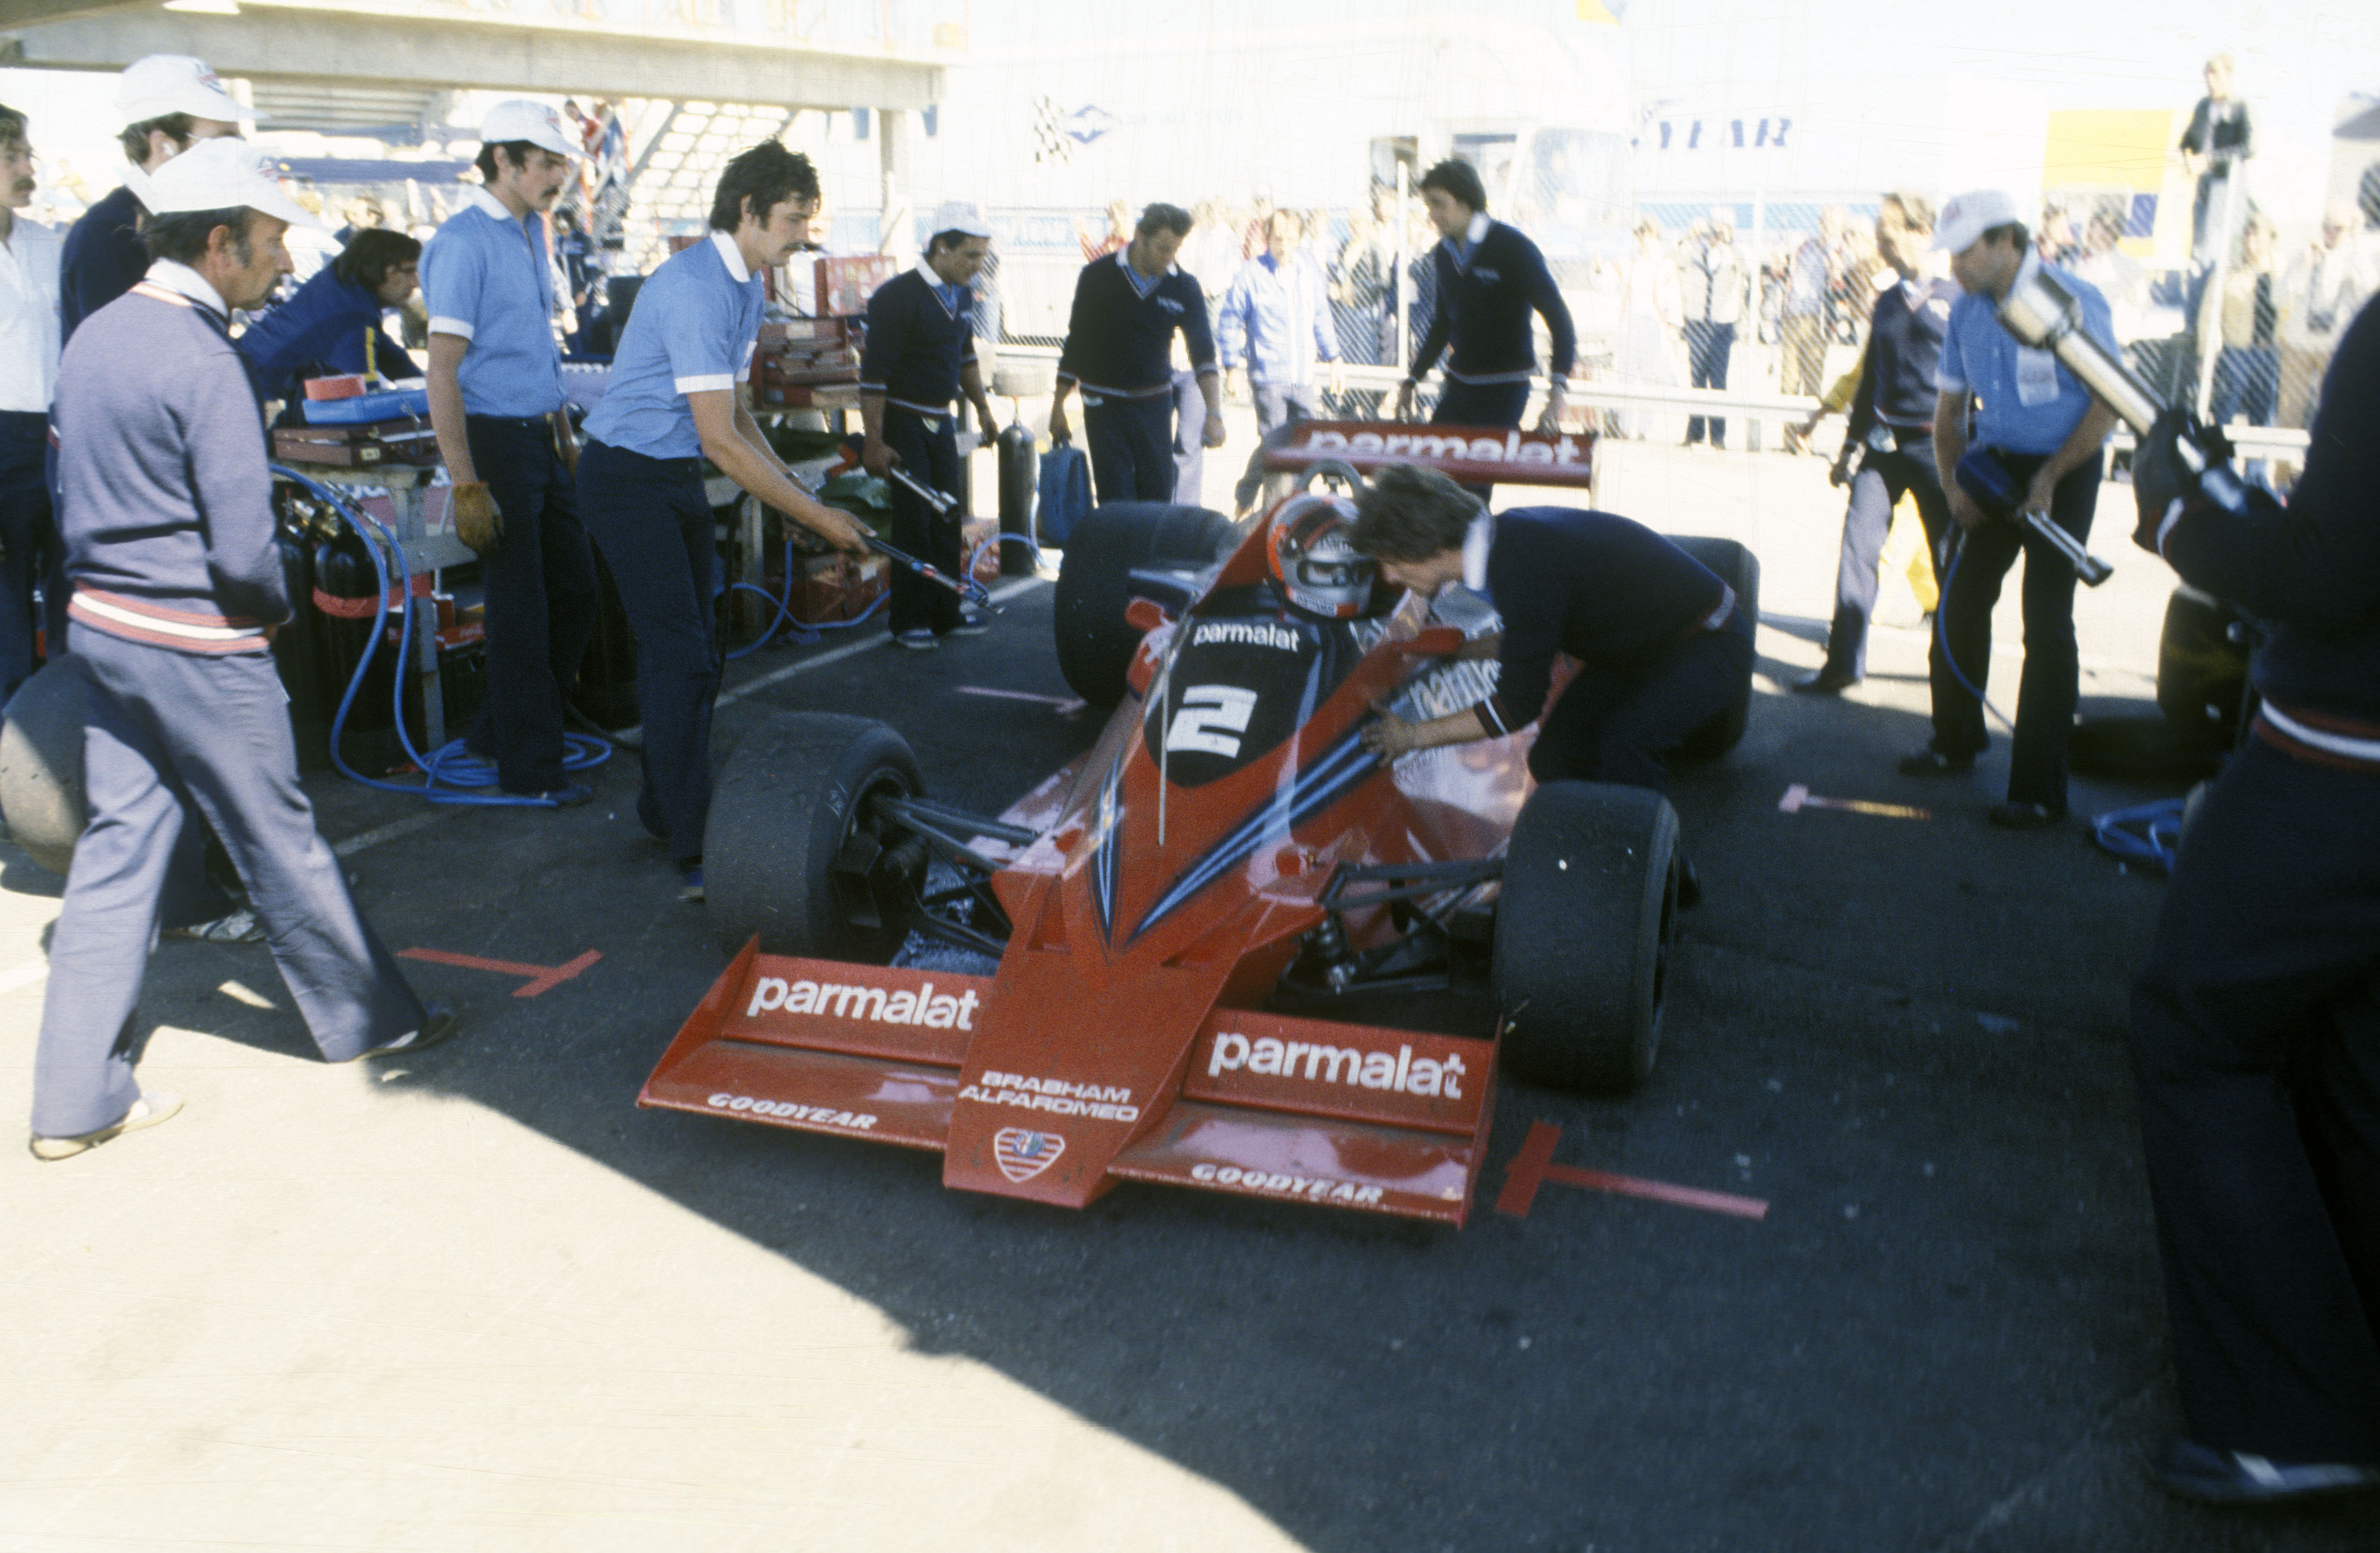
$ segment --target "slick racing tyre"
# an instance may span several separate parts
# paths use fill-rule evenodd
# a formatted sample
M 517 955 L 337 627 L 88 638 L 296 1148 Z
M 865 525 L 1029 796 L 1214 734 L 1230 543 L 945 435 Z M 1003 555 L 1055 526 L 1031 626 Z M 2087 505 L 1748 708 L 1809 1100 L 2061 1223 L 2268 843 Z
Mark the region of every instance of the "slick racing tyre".
M 1703 537 L 1673 539 L 1674 543 L 1733 588 L 1746 618 L 1756 633 L 1759 621 L 1760 565 L 1756 555 L 1734 540 Z M 1747 728 L 1753 691 L 1753 673 L 1748 664 L 1741 689 L 1727 710 L 1695 729 L 1680 747 L 1680 755 L 1693 760 L 1714 760 L 1726 755 L 1741 741 Z
M 70 655 L 47 666 L 26 680 L 7 704 L 5 727 L 0 727 L 0 811 L 11 837 L 42 868 L 64 877 L 67 873 L 78 839 L 87 820 L 83 778 L 83 733 L 87 716 L 87 684 Z
M 722 947 L 732 954 L 757 934 L 764 952 L 881 964 L 899 949 L 905 929 L 880 920 L 863 869 L 888 835 L 868 801 L 878 795 L 921 796 L 925 788 L 913 753 L 897 731 L 869 719 L 822 713 L 785 713 L 761 724 L 741 741 L 718 776 L 707 824 L 703 865 L 709 914 Z
M 1109 708 L 1123 700 L 1128 690 L 1127 672 L 1142 634 L 1126 620 L 1131 570 L 1148 567 L 1199 572 L 1213 565 L 1237 540 L 1237 529 L 1222 514 L 1196 506 L 1135 502 L 1109 504 L 1093 509 L 1069 534 L 1057 586 L 1054 609 L 1056 650 L 1062 674 L 1076 695 L 1094 706 Z
M 1528 798 L 1512 833 L 1494 928 L 1491 968 L 1493 991 L 1503 1025 L 1501 1062 L 1520 1077 L 1564 1088 L 1621 1093 L 1640 1086 L 1653 1069 L 1662 1026 L 1678 883 L 1678 817 L 1665 797 L 1649 790 L 1571 781 L 1544 783 Z

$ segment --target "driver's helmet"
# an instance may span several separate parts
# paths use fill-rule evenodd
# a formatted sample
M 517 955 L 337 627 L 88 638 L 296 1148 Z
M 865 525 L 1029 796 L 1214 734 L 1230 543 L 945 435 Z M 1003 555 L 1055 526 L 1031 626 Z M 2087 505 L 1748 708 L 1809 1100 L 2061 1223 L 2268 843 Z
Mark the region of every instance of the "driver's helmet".
M 1353 504 L 1343 498 L 1307 492 L 1286 500 L 1271 519 L 1270 564 L 1272 574 L 1292 607 L 1325 618 L 1345 619 L 1358 616 L 1369 602 L 1377 570 L 1374 559 L 1354 550 L 1349 537 L 1356 515 Z

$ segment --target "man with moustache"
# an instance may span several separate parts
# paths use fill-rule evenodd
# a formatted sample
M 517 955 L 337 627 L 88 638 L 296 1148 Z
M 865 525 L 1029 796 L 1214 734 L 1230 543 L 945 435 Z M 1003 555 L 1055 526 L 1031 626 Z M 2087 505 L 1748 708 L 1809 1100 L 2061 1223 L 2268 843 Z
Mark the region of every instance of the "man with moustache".
M 576 501 L 577 444 L 565 414 L 560 346 L 553 327 L 557 304 L 542 216 L 558 199 L 578 149 L 553 109 L 523 100 L 499 103 L 484 119 L 477 164 L 484 182 L 431 237 L 421 257 L 419 273 L 430 319 L 428 388 L 431 421 L 450 479 L 455 535 L 484 558 L 489 670 L 486 703 L 466 739 L 469 748 L 494 759 L 502 790 L 563 807 L 587 802 L 592 792 L 564 774 L 563 710 L 592 628 L 597 600 L 591 552 Z
M 58 311 L 61 240 L 55 230 L 22 215 L 36 188 L 24 115 L 0 104 L 0 708 L 34 670 L 37 627 L 32 597 L 37 580 L 45 583 L 48 649 L 62 653 L 66 631 L 63 553 L 56 539 L 45 467 L 47 423 L 60 347 Z

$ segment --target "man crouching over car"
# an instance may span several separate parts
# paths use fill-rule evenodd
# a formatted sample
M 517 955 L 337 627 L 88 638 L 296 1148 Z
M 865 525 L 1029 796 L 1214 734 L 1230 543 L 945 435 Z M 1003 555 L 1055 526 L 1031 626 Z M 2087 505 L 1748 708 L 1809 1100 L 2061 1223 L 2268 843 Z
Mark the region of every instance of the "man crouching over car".
M 1754 652 L 1753 628 L 1729 585 L 1663 536 L 1616 514 L 1556 507 L 1518 508 L 1493 515 L 1443 474 L 1394 465 L 1379 471 L 1358 498 L 1354 547 L 1378 559 L 1382 578 L 1431 599 L 1457 580 L 1492 603 L 1502 620 L 1502 636 L 1489 639 L 1500 663 L 1496 695 L 1460 711 L 1417 722 L 1386 713 L 1364 735 L 1366 746 L 1385 757 L 1501 734 L 1540 722 L 1527 763 L 1537 781 L 1585 780 L 1666 791 L 1668 758 L 1698 727 L 1726 710 L 1742 689 Z M 1547 704 L 1556 654 L 1574 657 L 1582 666 L 1549 708 Z M 1700 893 L 1690 867 L 1682 876 L 1681 904 Z

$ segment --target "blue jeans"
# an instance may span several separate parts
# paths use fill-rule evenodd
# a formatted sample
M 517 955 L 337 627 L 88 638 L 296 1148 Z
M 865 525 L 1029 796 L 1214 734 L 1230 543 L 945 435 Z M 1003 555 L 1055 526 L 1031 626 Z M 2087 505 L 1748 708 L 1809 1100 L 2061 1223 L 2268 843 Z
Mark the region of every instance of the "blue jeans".
M 1689 358 L 1690 387 L 1725 391 L 1736 324 L 1688 320 L 1684 325 L 1684 337 Z M 1704 442 L 1707 428 L 1708 440 L 1714 447 L 1724 447 L 1727 423 L 1723 418 L 1694 416 L 1689 419 L 1686 441 L 1689 444 Z
M 45 628 L 47 655 L 61 656 L 66 650 L 66 609 L 68 588 L 64 571 L 64 548 L 56 531 L 47 475 L 47 420 L 43 415 L 28 412 L 0 412 L 0 550 L 6 550 L 0 560 L 0 708 L 32 672 L 38 660 L 36 632 Z M 44 608 L 37 614 L 32 595 L 38 582 L 44 594 Z
M 701 856 L 712 787 L 710 740 L 712 714 L 723 666 L 714 629 L 718 578 L 713 516 L 705 496 L 699 459 L 662 460 L 590 440 L 581 458 L 587 528 L 610 566 L 638 647 L 637 675 L 642 726 L 643 786 L 637 811 L 648 829 L 669 843 L 674 859 L 684 866 Z

